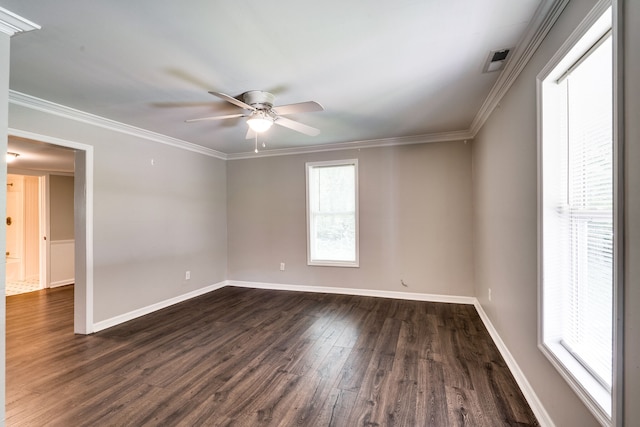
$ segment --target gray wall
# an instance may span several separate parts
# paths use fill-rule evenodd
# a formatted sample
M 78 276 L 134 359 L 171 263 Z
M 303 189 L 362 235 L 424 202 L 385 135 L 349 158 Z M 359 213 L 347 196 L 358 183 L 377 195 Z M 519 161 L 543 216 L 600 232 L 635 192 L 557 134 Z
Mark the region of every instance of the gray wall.
M 537 348 L 537 229 L 536 76 L 595 4 L 595 0 L 571 1 L 530 62 L 473 141 L 474 244 L 475 266 L 475 294 L 557 426 L 594 426 L 599 424 Z M 630 116 L 628 134 L 630 168 L 627 183 L 629 202 L 627 214 L 629 232 L 627 236 L 627 370 L 627 426 L 636 425 L 640 415 L 636 401 L 639 394 L 638 381 L 638 361 L 640 357 L 637 328 L 638 322 L 637 306 L 640 302 L 637 284 L 640 280 L 638 254 L 640 209 L 638 205 L 638 142 L 640 138 L 637 115 L 640 110 L 638 91 L 640 37 L 638 31 L 639 2 L 628 1 L 630 26 L 629 31 L 636 34 L 627 36 L 628 86 L 633 90 L 627 93 L 627 111 Z M 489 287 L 492 289 L 492 302 L 487 299 Z
M 14 128 L 94 146 L 94 321 L 98 322 L 175 297 L 226 280 L 226 166 L 224 161 L 185 150 L 11 104 L 9 110 L 9 124 Z M 191 270 L 191 281 L 184 280 L 186 270 Z M 156 165 L 150 165 L 153 157 Z
M 228 161 L 228 183 L 229 279 L 297 285 L 322 286 L 467 296 L 473 296 L 471 224 L 471 146 L 462 142 L 451 142 L 378 148 Z M 360 255 L 360 268 L 306 266 L 305 162 L 352 158 L 359 159 Z M 280 262 L 286 262 L 286 271 L 279 271 Z M 409 287 L 401 286 L 401 278 Z
M 74 176 L 50 175 L 49 189 L 50 201 L 50 239 L 54 241 L 57 240 L 74 240 Z

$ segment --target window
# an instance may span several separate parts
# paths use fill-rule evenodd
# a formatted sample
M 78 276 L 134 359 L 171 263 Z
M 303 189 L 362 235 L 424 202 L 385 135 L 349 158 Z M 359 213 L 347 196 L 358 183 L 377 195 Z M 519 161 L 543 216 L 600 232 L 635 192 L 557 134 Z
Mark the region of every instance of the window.
M 541 302 L 540 348 L 602 423 L 611 425 L 613 342 L 614 201 L 613 176 L 613 49 L 611 33 L 611 10 L 607 9 L 604 14 L 600 11 L 589 29 L 558 59 L 544 70 L 539 79 L 541 134 L 539 149 L 540 288 Z
M 358 267 L 359 263 L 358 248 L 358 166 L 357 159 L 350 160 L 306 163 L 307 189 L 308 261 L 308 265 L 354 267 Z

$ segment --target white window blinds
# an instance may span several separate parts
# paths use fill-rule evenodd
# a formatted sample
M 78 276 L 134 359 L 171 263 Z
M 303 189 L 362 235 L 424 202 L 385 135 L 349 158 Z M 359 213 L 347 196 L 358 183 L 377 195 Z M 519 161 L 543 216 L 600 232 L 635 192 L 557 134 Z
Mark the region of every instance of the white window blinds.
M 612 48 L 611 37 L 607 36 L 560 84 L 566 86 L 567 105 L 566 112 L 567 156 L 566 205 L 558 208 L 564 218 L 563 244 L 570 258 L 563 265 L 563 281 L 568 284 L 565 289 L 566 307 L 562 333 L 562 344 L 607 388 L 611 387 L 612 369 L 612 295 L 613 273 L 613 242 L 612 91 Z

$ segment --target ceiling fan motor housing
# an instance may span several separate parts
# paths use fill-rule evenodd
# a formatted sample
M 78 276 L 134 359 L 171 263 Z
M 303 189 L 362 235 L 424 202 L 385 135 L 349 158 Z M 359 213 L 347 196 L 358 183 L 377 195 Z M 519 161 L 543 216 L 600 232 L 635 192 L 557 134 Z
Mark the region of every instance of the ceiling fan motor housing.
M 275 99 L 274 95 L 268 92 L 253 90 L 255 91 L 249 91 L 244 93 L 242 97 L 244 102 L 249 105 L 253 106 L 255 108 L 263 110 L 269 110 L 273 107 L 273 103 Z

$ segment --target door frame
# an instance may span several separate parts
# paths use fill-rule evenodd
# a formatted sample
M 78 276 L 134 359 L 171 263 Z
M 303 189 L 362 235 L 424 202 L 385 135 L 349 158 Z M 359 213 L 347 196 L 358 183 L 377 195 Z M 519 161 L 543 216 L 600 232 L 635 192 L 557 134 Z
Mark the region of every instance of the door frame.
M 39 273 L 40 287 L 44 289 L 49 287 L 50 280 L 49 237 L 49 196 L 48 187 L 49 183 L 48 174 L 38 175 L 39 181 L 39 199 L 40 205 L 39 216 L 40 256 L 40 269 Z
M 94 163 L 94 147 L 90 145 L 17 129 L 9 128 L 7 135 L 46 143 L 73 149 L 75 150 L 74 193 L 75 262 L 74 309 L 74 333 L 84 335 L 94 333 L 94 325 L 93 316 L 94 308 L 93 301 L 94 297 L 93 282 L 94 271 L 93 258 L 93 185 Z

